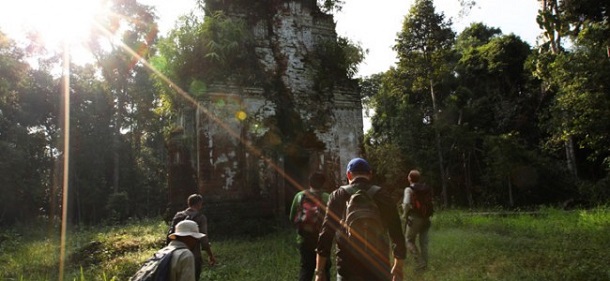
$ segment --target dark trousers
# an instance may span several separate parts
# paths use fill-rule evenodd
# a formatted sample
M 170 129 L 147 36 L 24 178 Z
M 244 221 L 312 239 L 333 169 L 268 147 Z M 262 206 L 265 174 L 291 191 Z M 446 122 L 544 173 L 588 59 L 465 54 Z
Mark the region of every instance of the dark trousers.
M 390 245 L 388 244 L 379 249 L 379 253 L 373 254 L 371 253 L 367 254 L 358 249 L 355 248 L 345 240 L 341 240 L 337 242 L 338 253 L 337 251 L 337 281 L 388 281 L 392 280 L 390 254 Z M 388 258 L 380 258 L 379 254 L 383 256 Z
M 195 256 L 195 269 L 196 273 L 195 275 L 196 279 L 194 280 L 198 281 L 200 277 L 202 270 L 202 264 L 203 260 L 201 255 L 197 256 Z
M 338 268 L 337 275 L 337 281 L 388 281 L 392 280 L 391 269 L 387 266 L 379 264 L 374 268 L 369 268 L 368 266 L 361 264 L 352 263 L 350 267 L 346 267 L 343 264 L 343 268 Z
M 299 244 L 300 260 L 300 264 L 299 281 L 309 281 L 313 280 L 315 268 L 316 268 L 316 260 L 315 243 L 308 242 L 304 242 Z M 330 273 L 331 263 L 330 259 L 327 259 L 327 263 L 325 269 L 326 280 L 330 281 Z

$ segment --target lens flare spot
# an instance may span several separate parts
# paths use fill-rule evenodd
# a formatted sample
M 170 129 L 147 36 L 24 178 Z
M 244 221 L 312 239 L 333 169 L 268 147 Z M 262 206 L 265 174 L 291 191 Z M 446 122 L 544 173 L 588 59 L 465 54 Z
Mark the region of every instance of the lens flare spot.
M 236 118 L 241 121 L 244 121 L 247 117 L 247 116 L 246 112 L 239 110 L 236 114 Z

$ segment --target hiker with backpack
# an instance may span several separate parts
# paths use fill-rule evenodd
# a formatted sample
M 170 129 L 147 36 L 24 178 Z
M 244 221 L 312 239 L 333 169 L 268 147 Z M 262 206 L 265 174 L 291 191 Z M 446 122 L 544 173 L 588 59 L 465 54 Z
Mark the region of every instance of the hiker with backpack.
M 330 195 L 322 190 L 326 179 L 323 173 L 315 172 L 309 176 L 309 188 L 298 192 L 294 197 L 290 213 L 290 218 L 297 229 L 297 243 L 299 248 L 300 258 L 300 264 L 299 281 L 312 281 L 316 264 L 316 249 L 319 233 L 325 213 L 326 204 Z M 330 275 L 331 262 L 328 260 L 324 269 L 325 276 L 329 279 Z
M 427 269 L 428 259 L 428 248 L 429 238 L 428 234 L 431 226 L 431 222 L 430 218 L 433 214 L 434 210 L 432 200 L 433 196 L 432 189 L 424 183 L 420 183 L 420 172 L 417 170 L 411 170 L 408 175 L 409 187 L 405 188 L 402 207 L 404 211 L 406 222 L 406 243 L 408 251 L 413 255 L 416 261 L 416 270 L 421 271 Z M 415 242 L 418 238 L 419 242 L 419 250 Z
M 210 246 L 208 235 L 207 217 L 202 213 L 203 205 L 203 197 L 198 194 L 193 194 L 188 197 L 187 202 L 188 208 L 183 211 L 177 212 L 173 218 L 168 231 L 168 234 L 173 232 L 175 227 L 179 222 L 187 220 L 194 221 L 198 226 L 199 232 L 205 235 L 202 239 L 198 241 L 198 245 L 193 251 L 195 259 L 196 279 L 198 281 L 202 270 L 203 260 L 201 250 L 204 250 L 208 256 L 208 264 L 213 266 L 216 262 L 216 260 Z
M 371 281 L 402 280 L 403 274 L 403 262 L 406 253 L 405 242 L 400 218 L 390 190 L 372 184 L 371 180 L 373 176 L 372 170 L 367 161 L 361 158 L 354 158 L 348 163 L 346 174 L 349 184 L 342 186 L 331 193 L 329 198 L 327 212 L 322 225 L 317 247 L 316 277 L 315 281 L 330 281 L 324 273 L 323 269 L 331 254 L 332 243 L 336 240 L 336 259 L 337 281 Z M 391 265 L 390 249 L 393 257 L 393 264 Z
M 205 236 L 205 234 L 200 233 L 197 225 L 194 221 L 184 220 L 177 224 L 174 231 L 168 235 L 170 243 L 156 253 L 142 265 L 140 269 L 128 280 L 133 281 L 153 281 L 157 280 L 178 281 L 195 281 L 195 259 L 193 251 L 197 249 L 199 240 Z

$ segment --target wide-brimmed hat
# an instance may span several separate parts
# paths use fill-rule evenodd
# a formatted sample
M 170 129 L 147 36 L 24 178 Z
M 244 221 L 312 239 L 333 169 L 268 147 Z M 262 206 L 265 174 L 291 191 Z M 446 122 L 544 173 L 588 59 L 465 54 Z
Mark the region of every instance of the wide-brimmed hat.
M 178 236 L 184 237 L 185 236 L 190 236 L 197 239 L 201 239 L 202 237 L 207 236 L 204 234 L 199 232 L 199 229 L 197 223 L 191 220 L 183 220 L 176 225 L 174 233 L 169 234 L 167 238 L 174 239 Z

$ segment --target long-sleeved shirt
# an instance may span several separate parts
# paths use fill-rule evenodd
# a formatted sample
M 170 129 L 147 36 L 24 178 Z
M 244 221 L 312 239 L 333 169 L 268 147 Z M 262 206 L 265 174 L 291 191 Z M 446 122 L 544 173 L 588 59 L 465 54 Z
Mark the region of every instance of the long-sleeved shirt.
M 172 240 L 167 247 L 177 248 L 178 249 L 172 252 L 170 275 L 170 281 L 195 281 L 195 261 L 193 253 L 189 250 L 185 243 L 176 240 Z
M 347 204 L 351 195 L 345 188 L 339 188 L 331 193 L 328 203 L 327 210 L 318 242 L 317 253 L 324 257 L 330 257 L 333 240 L 337 237 L 337 269 L 340 271 L 360 266 L 355 262 L 364 262 L 357 257 L 351 256 L 346 249 L 349 249 L 346 239 L 341 238 L 346 236 L 346 231 L 341 225 L 340 221 L 344 217 Z M 395 258 L 404 259 L 406 252 L 405 242 L 400 219 L 395 202 L 392 198 L 392 194 L 387 189 L 381 188 L 374 196 L 374 200 L 378 207 L 380 212 L 381 218 L 390 236 L 392 253 Z M 364 178 L 358 178 L 351 184 L 362 186 L 370 185 L 369 181 Z M 384 263 L 390 264 L 389 260 Z
M 189 208 L 181 212 L 176 213 L 175 217 L 182 214 L 179 213 L 183 213 L 189 217 L 198 224 L 199 230 L 200 233 L 207 234 L 199 240 L 199 244 L 197 249 L 202 248 L 200 249 L 207 251 L 205 252 L 210 252 L 209 235 L 208 233 L 207 218 L 204 214 L 199 211 Z M 201 251 L 194 251 L 195 256 L 199 259 L 201 259 Z
M 409 187 L 405 188 L 404 193 L 402 205 L 405 214 L 408 214 L 412 207 L 411 196 L 413 192 L 413 191 L 410 185 Z

